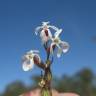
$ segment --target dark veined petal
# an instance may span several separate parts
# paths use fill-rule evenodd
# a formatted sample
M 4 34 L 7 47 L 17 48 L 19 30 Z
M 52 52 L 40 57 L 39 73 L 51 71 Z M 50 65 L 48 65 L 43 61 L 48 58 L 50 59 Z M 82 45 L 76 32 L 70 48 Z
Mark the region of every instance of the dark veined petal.
M 42 42 L 43 43 L 47 42 L 49 38 L 50 37 L 46 36 L 45 31 L 43 29 L 40 34 L 40 35 Z
M 33 59 L 35 64 L 39 64 L 41 61 L 40 57 L 38 56 L 40 55 L 35 54 L 37 55 L 34 55 Z
M 48 31 L 49 30 L 43 30 L 45 31 L 45 35 L 48 37 L 49 36 Z

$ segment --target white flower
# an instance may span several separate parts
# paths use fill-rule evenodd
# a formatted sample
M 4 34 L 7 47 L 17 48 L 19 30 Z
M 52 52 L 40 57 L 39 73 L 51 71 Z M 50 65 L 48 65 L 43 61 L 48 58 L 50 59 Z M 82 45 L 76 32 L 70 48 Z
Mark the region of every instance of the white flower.
M 47 42 L 47 41 L 51 39 L 49 38 L 52 38 L 52 34 L 50 30 L 50 28 L 54 29 L 56 32 L 58 29 L 58 28 L 54 26 L 49 25 L 49 22 L 42 22 L 42 26 L 37 27 L 35 31 L 36 36 L 40 30 L 40 36 L 43 43 L 43 44 Z
M 41 60 L 38 54 L 40 52 L 37 50 L 32 50 L 28 52 L 27 51 L 26 55 L 23 56 L 23 63 L 22 67 L 24 71 L 28 71 L 32 69 L 34 66 L 35 61 L 34 63 L 34 57 L 36 57 L 39 61 L 37 62 L 41 62 Z
M 59 35 L 61 34 L 62 30 L 63 29 L 60 29 L 55 33 L 53 38 L 51 38 L 52 41 L 50 49 L 50 51 L 53 55 L 53 46 L 56 46 L 58 48 L 57 57 L 60 57 L 63 51 L 63 53 L 66 53 L 69 49 L 69 44 L 67 42 L 63 41 L 60 40 Z

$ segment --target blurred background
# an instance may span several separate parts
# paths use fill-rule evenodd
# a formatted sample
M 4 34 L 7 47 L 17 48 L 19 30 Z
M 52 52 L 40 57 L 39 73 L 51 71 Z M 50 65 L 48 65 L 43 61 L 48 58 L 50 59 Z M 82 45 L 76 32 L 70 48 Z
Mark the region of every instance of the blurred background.
M 62 56 L 59 60 L 54 54 L 54 61 L 52 67 L 53 77 L 53 81 L 52 85 L 54 89 L 55 88 L 60 92 L 75 92 L 81 95 L 82 96 L 96 96 L 96 1 L 94 0 L 0 0 L 0 96 L 17 96 L 22 93 L 37 87 L 37 83 L 40 78 L 39 76 L 41 75 L 41 70 L 34 66 L 34 69 L 28 72 L 24 72 L 22 69 L 22 64 L 21 59 L 24 54 L 28 51 L 32 49 L 37 49 L 40 51 L 40 55 L 43 61 L 46 55 L 40 39 L 38 35 L 37 37 L 34 33 L 35 28 L 40 25 L 42 21 L 50 21 L 50 24 L 58 27 L 63 29 L 63 32 L 61 36 L 61 39 L 70 43 L 70 51 L 66 54 L 62 54 Z

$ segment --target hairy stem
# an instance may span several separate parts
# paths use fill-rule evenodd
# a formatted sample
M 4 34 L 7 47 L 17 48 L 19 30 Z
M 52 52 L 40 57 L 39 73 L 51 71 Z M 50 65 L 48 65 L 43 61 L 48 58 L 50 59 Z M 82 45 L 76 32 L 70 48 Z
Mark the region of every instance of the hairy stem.
M 45 85 L 41 88 L 41 96 L 52 96 L 51 83 L 52 77 L 51 68 L 50 70 L 51 64 L 52 63 L 49 58 L 50 56 L 50 52 L 48 50 L 48 43 L 47 43 L 45 44 L 44 45 L 44 46 L 46 53 L 47 56 L 45 65 L 44 76 Z

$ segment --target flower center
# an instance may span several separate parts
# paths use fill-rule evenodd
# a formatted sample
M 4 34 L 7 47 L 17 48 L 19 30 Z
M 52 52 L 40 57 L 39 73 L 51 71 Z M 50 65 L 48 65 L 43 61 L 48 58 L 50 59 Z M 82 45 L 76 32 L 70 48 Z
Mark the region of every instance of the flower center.
M 54 38 L 53 42 L 54 40 L 54 43 L 58 44 L 59 42 L 59 38 Z
M 32 59 L 34 57 L 31 55 L 29 55 L 29 58 Z

